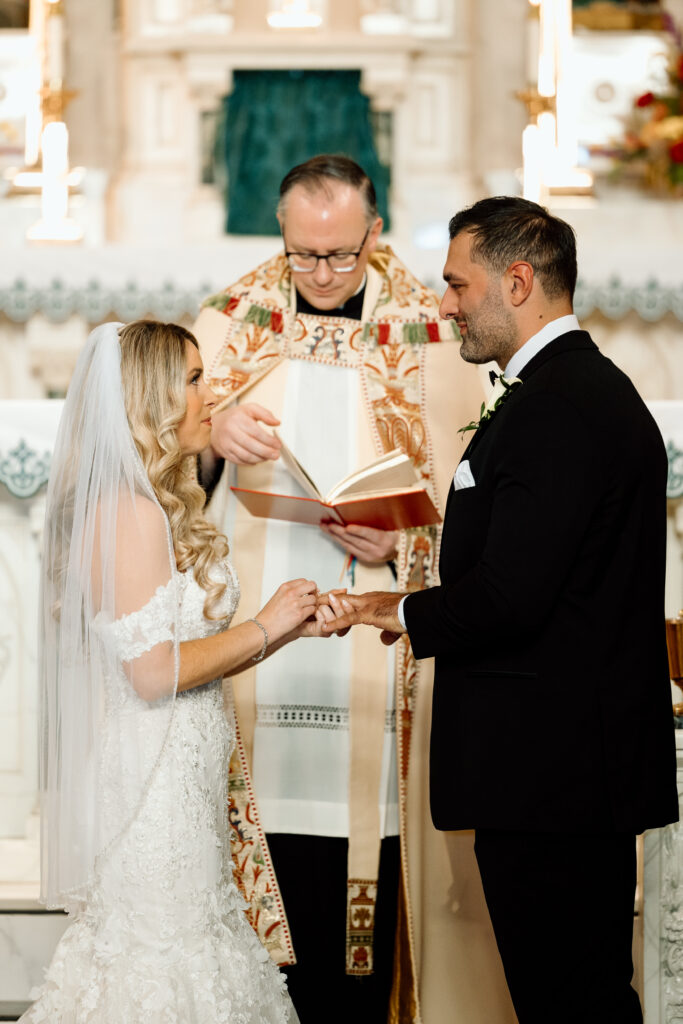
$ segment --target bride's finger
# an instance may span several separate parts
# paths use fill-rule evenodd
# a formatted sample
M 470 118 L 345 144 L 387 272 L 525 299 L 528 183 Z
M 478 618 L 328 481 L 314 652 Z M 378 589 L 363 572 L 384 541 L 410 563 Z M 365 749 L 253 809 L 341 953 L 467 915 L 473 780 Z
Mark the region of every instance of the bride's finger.
M 304 593 L 312 593 L 317 594 L 318 590 L 317 585 L 314 581 L 302 578 L 290 581 L 285 585 L 290 591 L 296 595 Z

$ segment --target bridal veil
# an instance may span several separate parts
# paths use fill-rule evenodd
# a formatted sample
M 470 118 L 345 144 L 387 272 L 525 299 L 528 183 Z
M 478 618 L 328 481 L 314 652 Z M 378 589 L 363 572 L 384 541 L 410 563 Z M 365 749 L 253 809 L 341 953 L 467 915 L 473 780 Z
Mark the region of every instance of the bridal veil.
M 179 658 L 178 645 L 179 585 L 169 524 L 145 472 L 129 428 L 121 376 L 120 324 L 108 323 L 93 330 L 79 358 L 67 396 L 57 436 L 48 489 L 42 560 L 40 623 L 41 764 L 41 899 L 50 907 L 75 908 L 82 902 L 102 860 L 131 825 L 148 788 L 168 733 L 177 685 Z M 154 628 L 145 628 L 146 609 L 152 609 Z M 121 648 L 129 660 L 120 661 Z

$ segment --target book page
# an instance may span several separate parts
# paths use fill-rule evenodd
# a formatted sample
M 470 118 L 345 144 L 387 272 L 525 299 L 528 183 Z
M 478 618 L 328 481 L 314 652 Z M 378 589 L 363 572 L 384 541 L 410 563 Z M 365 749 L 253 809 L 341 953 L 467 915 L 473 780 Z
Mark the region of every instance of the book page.
M 420 483 L 410 457 L 399 449 L 395 449 L 379 458 L 364 468 L 351 474 L 337 484 L 328 495 L 326 499 L 328 503 L 335 503 L 339 498 L 354 494 L 409 488 Z
M 308 474 L 301 465 L 275 429 L 272 434 L 281 442 L 281 449 L 280 456 L 288 471 L 304 491 L 308 495 L 312 498 L 322 501 L 324 500 L 317 487 Z

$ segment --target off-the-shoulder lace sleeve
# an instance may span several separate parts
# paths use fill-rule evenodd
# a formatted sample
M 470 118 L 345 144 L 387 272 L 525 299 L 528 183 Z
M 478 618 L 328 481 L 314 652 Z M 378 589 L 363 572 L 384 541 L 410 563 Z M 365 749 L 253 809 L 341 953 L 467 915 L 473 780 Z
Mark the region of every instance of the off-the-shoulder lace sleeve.
M 180 576 L 176 570 L 167 520 L 158 503 L 140 496 L 119 495 L 115 508 L 117 541 L 114 556 L 105 548 L 107 558 L 95 563 L 96 571 L 103 565 L 101 608 L 93 624 L 105 646 L 108 669 L 103 676 L 108 679 L 123 673 L 136 694 L 144 700 L 157 702 L 161 697 L 172 697 L 175 692 L 179 664 L 178 637 Z
M 115 645 L 116 657 L 122 662 L 130 662 L 140 658 L 157 646 L 173 642 L 178 603 L 178 579 L 174 577 L 165 584 L 158 587 L 150 599 L 144 606 L 109 623 L 105 623 L 100 619 L 97 623 L 97 627 L 104 641 Z

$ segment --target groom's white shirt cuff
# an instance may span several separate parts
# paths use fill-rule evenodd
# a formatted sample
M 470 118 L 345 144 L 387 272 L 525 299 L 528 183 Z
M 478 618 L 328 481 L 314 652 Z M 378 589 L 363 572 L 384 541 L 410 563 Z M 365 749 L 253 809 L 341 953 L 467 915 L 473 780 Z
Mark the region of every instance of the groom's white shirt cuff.
M 407 595 L 401 600 L 397 609 L 397 616 L 403 628 L 406 629 L 406 625 L 404 613 L 404 605 Z

